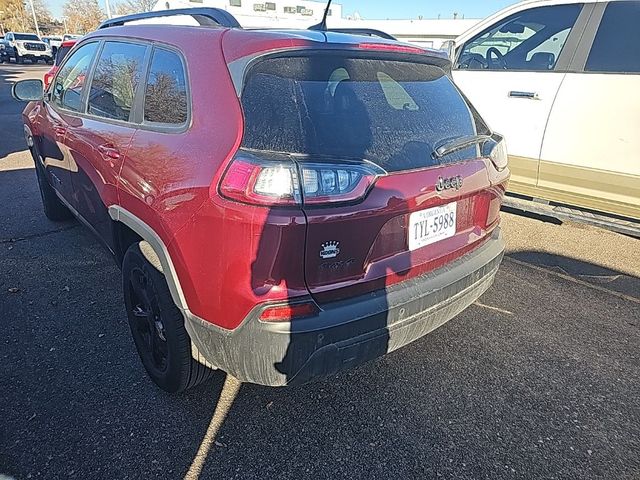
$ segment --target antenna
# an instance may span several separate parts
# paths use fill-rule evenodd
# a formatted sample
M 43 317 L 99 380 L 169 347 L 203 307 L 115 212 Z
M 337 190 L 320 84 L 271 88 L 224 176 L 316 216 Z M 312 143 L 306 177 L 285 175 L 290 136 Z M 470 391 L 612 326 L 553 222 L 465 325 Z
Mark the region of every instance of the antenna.
M 321 22 L 308 28 L 310 30 L 326 31 L 327 29 L 327 23 L 326 25 L 327 18 L 332 1 L 333 0 L 328 0 Z

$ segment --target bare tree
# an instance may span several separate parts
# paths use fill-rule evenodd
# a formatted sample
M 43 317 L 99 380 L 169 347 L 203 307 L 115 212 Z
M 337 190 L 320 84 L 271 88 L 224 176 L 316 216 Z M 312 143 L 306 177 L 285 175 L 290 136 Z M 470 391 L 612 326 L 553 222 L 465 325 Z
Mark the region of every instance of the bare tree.
M 32 22 L 30 14 L 26 9 L 23 0 L 0 0 L 0 23 L 5 31 L 23 31 L 30 30 L 30 26 Z
M 125 0 L 116 4 L 114 11 L 115 11 L 116 16 L 126 15 L 128 14 L 151 11 L 157 2 L 154 0 Z
M 35 13 L 39 29 L 42 34 L 50 33 L 54 28 L 54 20 L 49 9 L 43 0 L 32 0 Z M 31 9 L 31 2 L 27 0 L 24 4 L 24 7 L 27 15 L 29 30 L 35 31 L 37 30 L 33 20 L 33 15 Z
M 105 15 L 99 6 L 97 0 L 67 0 L 63 7 L 63 15 L 70 33 L 74 33 L 83 34 L 95 30 L 101 22 L 105 19 Z

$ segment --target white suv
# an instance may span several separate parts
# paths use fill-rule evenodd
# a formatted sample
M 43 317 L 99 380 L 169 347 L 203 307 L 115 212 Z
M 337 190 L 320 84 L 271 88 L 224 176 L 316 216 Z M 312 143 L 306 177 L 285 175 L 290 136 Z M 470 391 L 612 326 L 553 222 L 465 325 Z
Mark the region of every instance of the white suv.
M 5 55 L 8 59 L 13 57 L 17 63 L 21 64 L 26 58 L 33 63 L 37 63 L 40 59 L 49 64 L 53 64 L 53 53 L 50 45 L 39 38 L 38 35 L 31 33 L 24 33 L 8 32 L 5 36 Z
M 557 1 L 525 1 L 511 6 L 488 18 L 456 39 L 453 76 L 456 82 L 493 129 L 502 133 L 507 141 L 512 174 L 510 188 L 512 192 L 529 197 L 623 217 L 635 226 L 640 217 L 640 36 L 640 0 L 579 2 L 571 0 Z

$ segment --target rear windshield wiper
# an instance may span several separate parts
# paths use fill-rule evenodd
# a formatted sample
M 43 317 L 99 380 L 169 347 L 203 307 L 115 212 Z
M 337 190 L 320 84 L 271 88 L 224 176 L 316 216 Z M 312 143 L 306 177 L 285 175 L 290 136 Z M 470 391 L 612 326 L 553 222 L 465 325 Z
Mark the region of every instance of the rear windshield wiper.
M 432 154 L 434 158 L 438 159 L 456 151 L 464 149 L 474 145 L 481 144 L 492 138 L 488 135 L 470 135 L 455 138 L 451 140 L 447 140 L 436 147 Z

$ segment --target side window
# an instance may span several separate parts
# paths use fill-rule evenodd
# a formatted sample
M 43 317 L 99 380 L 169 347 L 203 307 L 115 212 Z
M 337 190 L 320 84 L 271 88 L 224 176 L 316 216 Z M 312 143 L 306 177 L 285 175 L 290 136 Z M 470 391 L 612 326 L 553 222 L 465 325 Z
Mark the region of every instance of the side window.
M 51 103 L 64 109 L 76 112 L 82 112 L 84 109 L 82 103 L 82 94 L 84 90 L 85 82 L 90 67 L 98 46 L 98 42 L 93 42 L 82 46 L 65 62 L 57 76 L 51 90 Z
M 553 70 L 565 44 L 567 38 L 581 11 L 583 4 L 570 4 L 568 5 L 556 5 L 529 9 L 510 16 L 498 22 L 467 42 L 463 47 L 458 59 L 457 68 L 472 70 L 513 70 L 544 71 Z
M 152 58 L 146 87 L 144 107 L 144 121 L 172 125 L 181 125 L 187 122 L 187 96 L 186 77 L 182 61 L 176 53 L 160 48 L 155 48 Z
M 93 77 L 89 93 L 88 108 L 88 113 L 105 118 L 125 121 L 129 121 L 136 91 L 141 79 L 146 49 L 145 45 L 121 42 L 106 42 L 100 54 Z
M 585 66 L 585 71 L 602 72 L 635 73 L 640 72 L 640 57 L 637 52 L 640 44 L 640 1 L 621 1 L 610 3 L 606 8 Z

